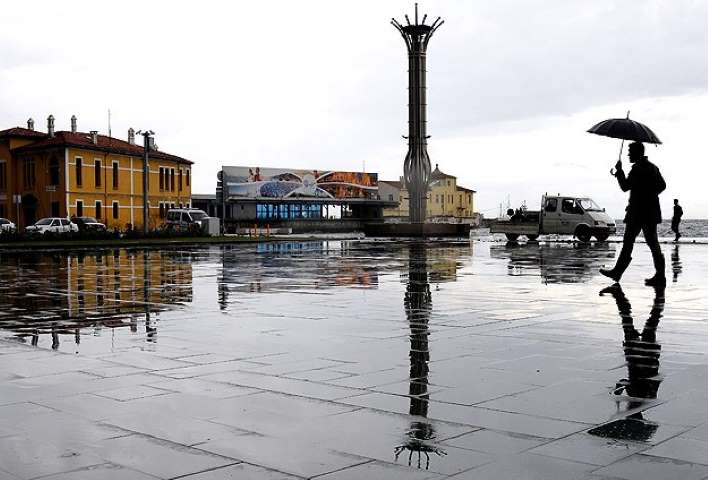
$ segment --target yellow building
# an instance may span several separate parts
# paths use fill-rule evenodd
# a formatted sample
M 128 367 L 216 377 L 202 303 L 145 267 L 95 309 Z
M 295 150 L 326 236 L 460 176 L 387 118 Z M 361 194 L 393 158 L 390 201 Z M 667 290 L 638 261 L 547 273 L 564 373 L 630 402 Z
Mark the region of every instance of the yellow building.
M 18 127 L 0 131 L 0 217 L 8 218 L 22 228 L 43 217 L 93 216 L 110 228 L 126 229 L 129 224 L 136 228 L 143 228 L 143 147 L 136 144 L 133 128 L 128 131 L 128 141 L 101 135 L 94 131 L 87 133 L 76 131 L 76 117 L 71 117 L 71 131 L 54 131 L 54 120 L 51 115 L 48 119 L 47 133 L 35 131 L 31 118 L 26 128 Z M 168 208 L 187 207 L 191 201 L 192 161 L 154 149 L 149 152 L 148 199 L 150 228 L 158 228 L 163 222 Z
M 427 200 L 427 220 L 432 221 L 446 221 L 464 223 L 472 223 L 477 216 L 474 212 L 474 197 L 475 191 L 457 185 L 456 177 L 442 172 L 437 165 L 431 173 L 431 180 Z M 384 217 L 408 217 L 408 193 L 402 181 L 381 181 L 379 183 L 379 194 L 382 200 L 398 201 L 398 207 L 384 209 Z

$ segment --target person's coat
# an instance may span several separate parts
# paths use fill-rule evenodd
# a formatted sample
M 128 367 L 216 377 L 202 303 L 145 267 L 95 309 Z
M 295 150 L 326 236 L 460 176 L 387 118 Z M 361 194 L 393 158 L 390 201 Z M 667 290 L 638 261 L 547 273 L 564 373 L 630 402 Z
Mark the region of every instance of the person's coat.
M 659 194 L 665 190 L 666 184 L 658 168 L 647 160 L 642 160 L 633 165 L 628 175 L 625 175 L 623 170 L 618 170 L 616 175 L 620 188 L 624 191 L 630 191 L 629 203 L 626 209 L 625 223 L 658 224 L 662 222 L 662 217 L 659 199 Z

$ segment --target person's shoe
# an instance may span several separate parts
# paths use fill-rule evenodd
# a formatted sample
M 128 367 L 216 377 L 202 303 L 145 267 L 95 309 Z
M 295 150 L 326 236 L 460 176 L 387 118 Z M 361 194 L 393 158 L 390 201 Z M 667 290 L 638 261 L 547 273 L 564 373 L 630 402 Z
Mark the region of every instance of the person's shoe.
M 610 278 L 616 282 L 619 282 L 622 274 L 614 269 L 615 268 L 611 269 L 600 268 L 599 272 L 603 275 L 609 278 Z
M 655 276 L 645 280 L 645 285 L 650 286 L 658 287 L 667 285 L 666 284 L 666 279 L 664 275 L 655 274 Z

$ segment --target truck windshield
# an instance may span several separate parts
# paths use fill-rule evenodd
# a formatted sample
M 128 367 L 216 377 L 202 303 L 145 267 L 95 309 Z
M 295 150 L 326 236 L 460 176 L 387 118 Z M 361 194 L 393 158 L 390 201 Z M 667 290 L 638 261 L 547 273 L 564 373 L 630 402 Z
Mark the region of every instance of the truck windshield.
M 580 205 L 584 211 L 602 211 L 602 210 L 592 199 L 586 198 L 584 199 L 580 199 L 578 200 L 580 204 Z

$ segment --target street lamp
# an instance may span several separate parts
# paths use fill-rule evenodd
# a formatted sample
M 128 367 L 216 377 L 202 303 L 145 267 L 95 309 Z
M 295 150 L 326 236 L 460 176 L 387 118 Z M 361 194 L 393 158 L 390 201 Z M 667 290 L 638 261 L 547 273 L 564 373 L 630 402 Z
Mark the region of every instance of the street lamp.
M 148 232 L 149 212 L 148 200 L 149 174 L 149 163 L 148 165 L 149 158 L 150 140 L 155 131 L 149 130 L 144 131 L 140 130 L 135 133 L 144 136 L 144 146 L 143 169 L 143 232 L 146 236 Z

